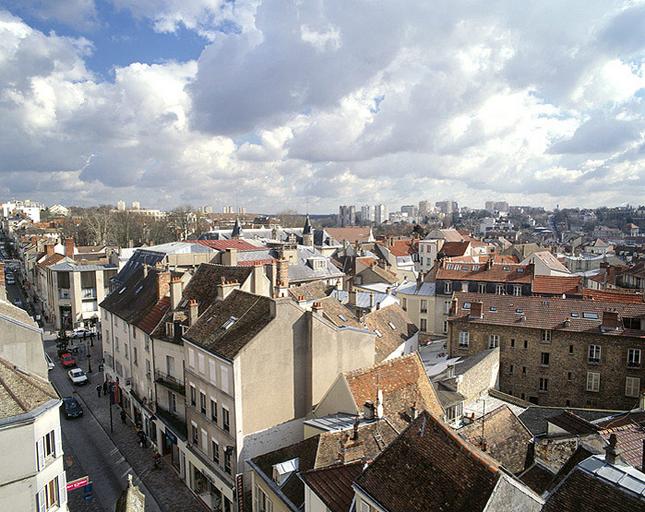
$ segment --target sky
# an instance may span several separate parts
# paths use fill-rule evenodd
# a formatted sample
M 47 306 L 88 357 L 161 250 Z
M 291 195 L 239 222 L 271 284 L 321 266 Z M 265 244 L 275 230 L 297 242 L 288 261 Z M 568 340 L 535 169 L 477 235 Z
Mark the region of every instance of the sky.
M 424 200 L 453 199 L 466 206 L 483 207 L 485 200 L 505 200 L 512 204 L 570 207 L 590 207 L 645 203 L 645 2 L 602 0 L 482 1 L 290 0 L 0 0 L 0 199 L 19 198 L 81 206 L 139 200 L 144 207 L 168 209 L 183 204 L 245 207 L 248 211 L 274 213 L 289 209 L 317 213 L 336 212 L 339 204 L 387 204 L 391 208 Z

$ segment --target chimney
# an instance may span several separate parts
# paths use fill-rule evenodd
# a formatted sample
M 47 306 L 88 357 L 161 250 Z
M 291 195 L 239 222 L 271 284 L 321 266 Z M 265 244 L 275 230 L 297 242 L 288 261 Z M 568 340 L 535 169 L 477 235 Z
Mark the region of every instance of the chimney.
M 375 305 L 375 297 L 373 293 L 370 293 L 369 296 L 369 304 L 370 310 L 373 310 Z M 377 307 L 378 309 L 378 304 Z
M 474 319 L 481 319 L 483 316 L 483 304 L 480 300 L 475 302 L 471 302 L 471 307 L 470 311 L 469 318 Z
M 289 277 L 288 270 L 289 264 L 287 259 L 279 259 L 277 267 L 277 287 L 287 289 L 289 285 Z
M 75 246 L 73 238 L 66 238 L 65 241 L 65 256 L 68 257 L 73 258 Z
M 168 271 L 159 270 L 156 275 L 157 295 L 157 300 L 159 300 L 167 295 L 169 291 L 170 287 L 170 272 Z
M 252 289 L 253 293 L 260 295 L 266 294 L 266 292 L 262 294 L 263 290 L 263 278 L 265 274 L 263 265 L 256 265 L 253 267 L 252 282 Z
M 237 249 L 233 248 L 227 248 L 225 252 L 222 255 L 222 264 L 229 266 L 237 266 Z
M 170 295 L 171 309 L 174 310 L 178 308 L 181 299 L 182 289 L 182 282 L 180 277 L 176 276 L 171 278 L 170 283 Z
M 352 283 L 349 280 L 348 301 L 351 306 L 357 307 L 357 293 Z
M 322 306 L 321 302 L 316 301 L 318 302 L 314 302 L 312 306 L 312 311 L 315 313 L 322 314 Z
M 602 318 L 601 331 L 607 331 L 618 330 L 620 327 L 619 314 L 615 311 L 603 311 Z
M 375 408 L 374 403 L 370 400 L 369 400 L 364 403 L 363 408 L 363 416 L 365 420 L 373 420 L 375 416 Z
M 620 454 L 620 452 L 617 448 L 617 438 L 616 434 L 612 433 L 609 440 L 609 445 L 605 447 L 605 462 L 612 465 L 615 465 Z
M 53 244 L 45 244 L 45 251 L 47 256 L 50 256 L 54 254 L 55 245 Z
M 189 326 L 191 327 L 194 325 L 198 318 L 198 309 L 199 311 L 198 303 L 195 299 L 191 299 L 188 304 L 189 309 L 188 310 L 188 316 Z
M 227 281 L 222 275 L 221 282 L 217 284 L 217 289 L 216 294 L 217 300 L 224 300 L 232 291 L 240 286 L 238 282 L 234 281 Z

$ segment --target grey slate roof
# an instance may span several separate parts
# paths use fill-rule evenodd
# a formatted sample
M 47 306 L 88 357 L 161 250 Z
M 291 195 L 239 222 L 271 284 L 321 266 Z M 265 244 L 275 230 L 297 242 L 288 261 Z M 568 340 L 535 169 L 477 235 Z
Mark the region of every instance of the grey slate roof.
M 531 432 L 535 436 L 546 433 L 548 428 L 548 419 L 552 417 L 561 415 L 565 410 L 569 410 L 573 412 L 578 416 L 589 421 L 599 420 L 615 414 L 618 411 L 604 410 L 566 408 L 531 406 L 519 415 L 520 419 Z
M 235 289 L 222 301 L 218 301 L 213 304 L 201 315 L 197 321 L 184 335 L 185 339 L 207 350 L 228 360 L 232 360 L 240 350 L 273 320 L 275 307 L 272 299 L 248 293 Z M 226 324 L 231 321 L 231 325 L 226 328 Z

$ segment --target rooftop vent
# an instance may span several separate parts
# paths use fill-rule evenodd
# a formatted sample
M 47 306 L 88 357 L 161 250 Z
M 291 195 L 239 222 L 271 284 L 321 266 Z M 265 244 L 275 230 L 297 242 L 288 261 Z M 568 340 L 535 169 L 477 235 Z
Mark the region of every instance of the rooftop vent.
M 234 316 L 232 316 L 222 325 L 222 329 L 227 330 L 234 325 L 238 318 Z
M 299 467 L 299 458 L 295 458 L 290 460 L 280 463 L 273 465 L 273 480 L 279 485 L 277 486 L 282 486 L 292 473 L 298 471 Z

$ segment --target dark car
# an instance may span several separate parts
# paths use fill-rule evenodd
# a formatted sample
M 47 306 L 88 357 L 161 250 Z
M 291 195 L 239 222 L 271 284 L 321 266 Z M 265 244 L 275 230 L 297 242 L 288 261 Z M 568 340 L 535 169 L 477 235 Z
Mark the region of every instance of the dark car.
M 78 400 L 74 397 L 64 397 L 63 400 L 63 412 L 66 418 L 75 418 L 79 417 L 83 415 L 83 409 L 81 405 Z

